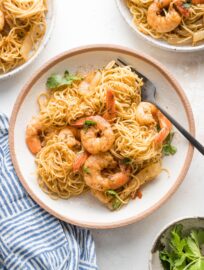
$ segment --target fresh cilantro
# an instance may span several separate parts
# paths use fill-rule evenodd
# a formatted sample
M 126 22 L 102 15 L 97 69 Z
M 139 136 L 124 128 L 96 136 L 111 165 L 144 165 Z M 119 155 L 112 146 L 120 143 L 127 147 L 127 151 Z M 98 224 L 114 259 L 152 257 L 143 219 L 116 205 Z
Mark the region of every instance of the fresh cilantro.
M 115 199 L 113 201 L 112 206 L 113 210 L 115 210 L 119 208 L 122 204 L 126 204 L 126 202 L 121 199 L 119 195 L 115 190 L 110 189 L 104 192 L 106 193 L 104 194 L 109 195 L 115 197 Z
M 156 128 L 158 132 L 161 130 L 160 126 L 161 125 L 157 124 Z
M 186 9 L 189 9 L 191 6 L 191 4 L 189 3 L 183 3 L 183 7 Z
M 112 207 L 113 210 L 117 210 L 121 205 L 122 204 L 121 201 L 116 198 L 117 199 L 113 200 Z
M 90 120 L 86 120 L 85 119 L 84 124 L 83 126 L 85 131 L 87 131 L 91 126 L 95 126 L 97 123 L 94 121 Z
M 177 148 L 176 147 L 172 145 L 172 141 L 174 136 L 174 133 L 171 132 L 167 137 L 163 145 L 162 151 L 165 156 L 173 155 L 177 152 Z
M 64 75 L 56 74 L 51 75 L 47 80 L 46 85 L 47 88 L 50 89 L 54 89 L 61 86 L 67 85 L 71 85 L 74 81 L 78 81 L 82 79 L 80 77 L 69 74 L 69 72 L 65 70 Z
M 115 197 L 119 195 L 118 194 L 115 190 L 110 190 L 112 189 L 108 190 L 105 192 L 107 196 L 108 195 L 115 196 Z
M 201 251 L 201 247 L 204 243 L 204 229 L 196 230 L 191 230 L 190 232 L 183 234 L 183 225 L 176 225 L 172 230 L 168 239 L 164 246 L 160 252 L 159 256 L 163 266 L 167 270 L 204 270 L 204 257 Z
M 83 172 L 87 174 L 90 174 L 90 172 L 89 168 L 84 166 L 83 168 Z
M 127 165 L 131 163 L 131 159 L 127 157 L 125 157 L 122 161 L 123 164 Z
M 89 120 L 85 120 L 84 125 L 85 126 L 89 126 L 87 127 L 94 126 L 97 124 L 95 121 Z

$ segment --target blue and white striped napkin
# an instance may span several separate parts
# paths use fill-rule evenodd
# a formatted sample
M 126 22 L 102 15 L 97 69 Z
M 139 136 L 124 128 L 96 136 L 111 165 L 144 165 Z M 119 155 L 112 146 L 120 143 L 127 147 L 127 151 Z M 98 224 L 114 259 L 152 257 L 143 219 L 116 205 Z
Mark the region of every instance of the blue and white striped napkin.
M 0 113 L 0 270 L 85 270 L 98 269 L 96 265 L 96 259 L 94 243 L 91 235 L 89 231 L 60 221 L 49 214 L 39 207 L 29 196 L 20 183 L 13 167 L 10 156 L 8 144 L 8 118 L 4 115 Z

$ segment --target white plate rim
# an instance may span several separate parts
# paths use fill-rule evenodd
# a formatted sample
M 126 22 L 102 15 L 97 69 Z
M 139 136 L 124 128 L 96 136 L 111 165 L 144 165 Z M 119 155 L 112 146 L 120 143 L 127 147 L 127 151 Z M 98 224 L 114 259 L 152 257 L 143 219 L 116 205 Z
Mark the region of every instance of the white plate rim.
M 56 0 L 49 0 L 52 2 L 51 7 L 52 7 L 51 12 L 49 27 L 49 29 L 48 31 L 46 30 L 45 36 L 44 36 L 42 41 L 36 52 L 34 54 L 28 61 L 19 66 L 18 66 L 10 71 L 2 74 L 0 74 L 0 80 L 5 80 L 9 78 L 14 76 L 28 67 L 31 63 L 35 61 L 45 48 L 47 45 L 51 37 L 52 31 L 53 31 L 56 19 Z
M 203 44 L 196 46 L 192 46 L 188 45 L 179 46 L 168 44 L 167 42 L 158 40 L 153 38 L 150 36 L 144 34 L 137 29 L 137 26 L 132 23 L 131 24 L 125 14 L 124 10 L 123 10 L 121 2 L 125 0 L 115 0 L 117 8 L 125 21 L 131 28 L 141 40 L 143 40 L 150 44 L 162 49 L 175 52 L 182 53 L 198 52 L 204 50 L 204 41 Z
M 36 72 L 34 74 L 25 85 L 21 91 L 14 105 L 10 121 L 9 134 L 9 145 L 12 161 L 16 172 L 22 184 L 34 201 L 40 205 L 41 207 L 54 216 L 62 220 L 72 224 L 84 227 L 99 229 L 106 229 L 120 227 L 139 221 L 152 213 L 168 200 L 180 185 L 184 179 L 190 165 L 193 155 L 194 147 L 189 143 L 185 161 L 178 177 L 175 183 L 165 195 L 157 202 L 152 206 L 138 215 L 118 221 L 112 222 L 110 224 L 93 222 L 80 222 L 72 218 L 68 218 L 58 213 L 47 205 L 33 193 L 23 176 L 19 168 L 14 146 L 14 132 L 16 119 L 20 108 L 26 96 L 32 88 L 32 85 L 45 73 L 52 67 L 58 63 L 70 57 L 92 51 L 111 51 L 118 52 L 135 57 L 139 58 L 154 66 L 167 78 L 179 96 L 183 104 L 187 116 L 190 133 L 195 137 L 195 124 L 192 110 L 189 102 L 182 88 L 171 74 L 167 70 L 167 69 L 156 60 L 149 56 L 123 46 L 106 44 L 97 44 L 93 45 L 89 45 L 75 48 L 64 52 L 52 58 L 47 62 Z

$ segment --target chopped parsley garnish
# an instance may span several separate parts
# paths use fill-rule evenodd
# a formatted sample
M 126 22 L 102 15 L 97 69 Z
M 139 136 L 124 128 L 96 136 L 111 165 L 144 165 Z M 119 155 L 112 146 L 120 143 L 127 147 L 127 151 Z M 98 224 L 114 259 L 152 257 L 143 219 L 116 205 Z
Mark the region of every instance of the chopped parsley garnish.
M 183 3 L 183 7 L 186 9 L 189 9 L 191 6 L 191 4 L 189 3 Z
M 83 172 L 87 174 L 90 174 L 90 172 L 89 168 L 84 166 L 83 168 Z
M 87 127 L 93 126 L 97 124 L 95 121 L 89 120 L 85 120 L 84 125 L 85 126 L 89 126 Z
M 126 202 L 122 200 L 118 194 L 115 190 L 110 189 L 106 191 L 105 194 L 108 195 L 115 197 L 115 199 L 113 201 L 112 206 L 113 210 L 115 210 L 119 208 L 122 204 L 126 204 Z
M 204 257 L 201 250 L 201 246 L 203 246 L 204 242 L 204 229 L 199 229 L 197 230 L 193 229 L 187 232 L 188 233 L 183 233 L 183 225 L 178 225 L 174 227 L 170 233 L 170 237 L 164 242 L 168 241 L 167 243 L 163 244 L 163 248 L 160 252 L 160 259 L 163 265 L 165 270 L 204 270 Z
M 163 145 L 162 151 L 165 156 L 173 155 L 177 152 L 177 148 L 176 147 L 172 145 L 172 139 L 173 141 L 174 134 L 172 131 L 167 137 Z
M 126 157 L 122 160 L 122 163 L 126 165 L 130 164 L 132 160 L 130 158 Z
M 114 190 L 110 190 L 112 189 L 108 190 L 105 192 L 107 196 L 108 195 L 115 196 L 115 197 L 119 196 L 117 192 Z
M 113 200 L 112 204 L 112 208 L 113 210 L 117 210 L 121 205 L 122 204 L 121 201 L 120 201 L 116 198 L 117 199 Z
M 69 72 L 65 70 L 64 75 L 56 74 L 51 75 L 47 80 L 46 85 L 47 88 L 50 89 L 54 89 L 61 86 L 70 85 L 75 81 L 77 81 L 81 80 L 81 78 L 77 76 L 69 74 Z
M 86 132 L 91 126 L 95 126 L 97 123 L 95 121 L 89 120 L 85 120 L 84 124 L 84 128 Z

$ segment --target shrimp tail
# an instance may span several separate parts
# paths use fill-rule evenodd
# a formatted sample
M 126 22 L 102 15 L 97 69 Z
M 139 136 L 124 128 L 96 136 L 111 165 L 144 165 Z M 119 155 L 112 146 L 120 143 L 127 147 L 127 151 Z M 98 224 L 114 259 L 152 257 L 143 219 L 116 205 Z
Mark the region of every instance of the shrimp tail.
M 188 18 L 190 16 L 190 12 L 189 9 L 185 8 L 184 3 L 186 3 L 182 0 L 176 0 L 173 2 L 176 8 L 179 12 L 181 14 L 185 17 Z
M 106 105 L 107 109 L 104 115 L 103 116 L 105 119 L 110 121 L 111 120 L 115 118 L 116 116 L 115 98 L 115 96 L 112 90 L 110 89 L 108 89 L 106 93 Z
M 83 127 L 86 120 L 91 120 L 91 118 L 89 117 L 84 117 L 79 119 L 70 125 L 73 127 L 80 128 L 82 128 Z
M 159 122 L 160 127 L 161 129 L 157 135 L 155 136 L 154 140 L 156 144 L 161 143 L 164 141 L 170 132 L 172 128 L 172 125 L 170 121 L 159 111 L 158 111 L 157 115 Z
M 87 94 L 91 91 L 95 89 L 94 88 L 98 86 L 100 82 L 101 78 L 101 73 L 100 71 L 94 72 L 93 71 L 89 73 L 80 84 L 78 89 L 79 93 L 87 95 L 85 94 Z
M 83 152 L 76 156 L 76 160 L 75 158 L 72 168 L 74 173 L 75 172 L 78 172 L 84 164 L 88 158 L 89 156 L 90 155 L 86 152 Z
M 26 137 L 26 143 L 28 147 L 32 154 L 36 155 L 41 149 L 41 142 L 37 136 L 33 136 L 31 137 Z

